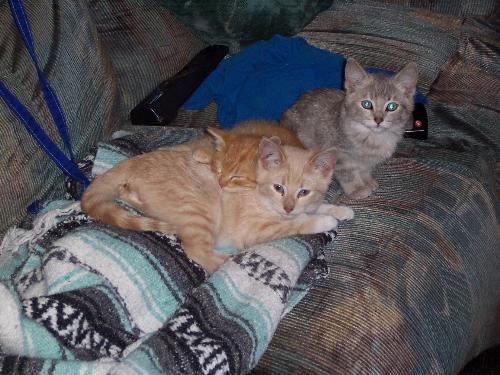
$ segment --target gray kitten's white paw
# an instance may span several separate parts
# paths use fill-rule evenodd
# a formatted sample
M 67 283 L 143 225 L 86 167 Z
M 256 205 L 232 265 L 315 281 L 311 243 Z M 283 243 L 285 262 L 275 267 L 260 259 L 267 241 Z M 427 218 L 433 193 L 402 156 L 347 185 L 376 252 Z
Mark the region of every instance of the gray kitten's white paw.
M 327 215 L 316 215 L 315 218 L 314 231 L 315 233 L 319 233 L 329 231 L 337 228 L 338 224 L 338 222 L 334 217 Z
M 373 191 L 378 189 L 379 185 L 375 179 L 371 178 L 366 181 L 366 186 Z
M 372 191 L 373 191 L 370 187 L 366 186 L 364 187 L 359 188 L 348 194 L 349 197 L 353 199 L 362 199 L 366 198 L 371 195 Z
M 328 204 L 322 204 L 319 208 L 317 212 L 319 214 L 329 215 L 339 220 L 350 220 L 354 218 L 354 212 L 350 207 L 344 206 L 339 206 Z

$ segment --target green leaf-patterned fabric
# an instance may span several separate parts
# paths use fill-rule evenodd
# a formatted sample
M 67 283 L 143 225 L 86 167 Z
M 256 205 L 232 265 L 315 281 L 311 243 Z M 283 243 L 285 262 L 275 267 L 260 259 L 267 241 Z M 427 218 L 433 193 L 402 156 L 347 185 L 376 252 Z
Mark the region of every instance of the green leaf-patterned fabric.
M 258 40 L 267 39 L 276 34 L 292 35 L 300 31 L 315 15 L 324 10 L 331 4 L 333 0 L 254 0 L 250 1 L 230 0 L 155 0 L 165 7 L 177 17 L 197 31 L 202 38 L 211 43 L 227 44 L 234 50 Z

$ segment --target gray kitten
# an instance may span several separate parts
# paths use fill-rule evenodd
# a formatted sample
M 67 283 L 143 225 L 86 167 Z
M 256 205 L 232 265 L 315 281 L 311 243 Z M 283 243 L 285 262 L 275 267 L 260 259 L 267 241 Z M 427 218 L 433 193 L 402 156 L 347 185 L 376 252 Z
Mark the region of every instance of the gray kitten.
M 402 137 L 406 126 L 411 119 L 414 106 L 414 95 L 416 90 L 417 72 L 416 64 L 412 62 L 405 66 L 399 73 L 392 77 L 388 77 L 380 73 L 370 75 L 354 59 L 348 58 L 345 70 L 345 93 L 339 90 L 320 88 L 304 94 L 282 115 L 281 123 L 288 128 L 297 133 L 298 137 L 307 148 L 316 149 L 334 148 L 337 153 L 337 164 L 334 175 L 340 183 L 346 194 L 355 199 L 364 198 L 370 195 L 378 186 L 377 182 L 372 178 L 371 173 L 375 166 L 388 159 L 394 153 L 397 143 Z

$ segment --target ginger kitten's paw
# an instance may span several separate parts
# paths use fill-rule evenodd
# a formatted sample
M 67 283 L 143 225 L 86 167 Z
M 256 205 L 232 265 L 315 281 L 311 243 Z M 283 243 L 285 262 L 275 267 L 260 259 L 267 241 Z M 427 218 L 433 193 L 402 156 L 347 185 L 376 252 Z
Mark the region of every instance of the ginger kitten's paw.
M 317 212 L 319 214 L 329 215 L 339 220 L 350 220 L 354 218 L 354 212 L 350 207 L 344 206 L 338 206 L 330 204 L 322 204 L 319 208 Z
M 314 233 L 319 233 L 329 231 L 337 228 L 338 224 L 338 222 L 334 217 L 327 215 L 315 215 L 314 217 L 315 221 L 314 226 Z

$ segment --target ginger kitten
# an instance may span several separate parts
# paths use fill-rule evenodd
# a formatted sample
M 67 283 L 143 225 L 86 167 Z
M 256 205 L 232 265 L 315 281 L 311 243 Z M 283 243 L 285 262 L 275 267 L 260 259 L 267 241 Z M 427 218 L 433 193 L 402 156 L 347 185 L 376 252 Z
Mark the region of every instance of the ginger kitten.
M 374 168 L 392 156 L 398 143 L 402 137 L 406 126 L 411 119 L 414 106 L 414 95 L 416 90 L 417 74 L 416 63 L 410 63 L 392 78 L 381 74 L 368 74 L 353 58 L 347 60 L 345 71 L 345 92 L 324 88 L 317 89 L 303 95 L 282 115 L 281 123 L 295 132 L 307 148 L 318 148 L 335 147 L 338 159 L 335 175 L 346 194 L 354 198 L 366 198 L 379 186 L 371 174 Z
M 293 132 L 273 121 L 257 120 L 253 120 L 240 123 L 230 131 L 225 131 L 215 128 L 210 128 L 206 130 L 215 138 L 215 146 L 211 144 L 207 145 L 202 145 L 193 152 L 194 159 L 202 163 L 210 164 L 213 172 L 217 175 L 221 188 L 233 191 L 251 189 L 255 188 L 256 184 L 256 172 L 258 148 L 259 143 L 263 136 L 269 137 L 276 136 L 281 140 L 281 144 L 305 148 Z
M 347 220 L 353 218 L 353 212 L 349 207 L 321 204 L 331 179 L 335 162 L 335 154 L 329 150 L 314 152 L 290 146 L 280 146 L 278 138 L 263 138 L 258 145 L 257 159 L 256 188 L 241 192 L 229 192 L 221 189 L 215 176 L 208 165 L 200 163 L 193 159 L 190 148 L 165 148 L 131 158 L 121 162 L 94 180 L 85 192 L 81 200 L 82 209 L 91 216 L 105 223 L 137 231 L 158 231 L 178 235 L 187 256 L 197 262 L 210 272 L 214 271 L 226 260 L 227 256 L 214 250 L 216 246 L 234 246 L 241 249 L 260 243 L 292 235 L 317 233 L 334 229 L 337 225 L 337 220 Z M 145 216 L 134 215 L 117 204 L 114 199 L 121 199 L 139 209 Z

